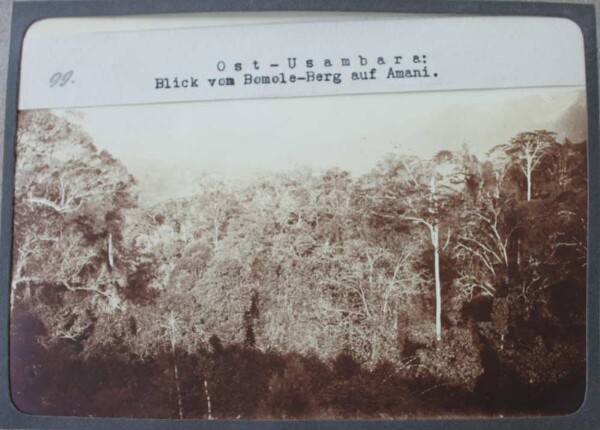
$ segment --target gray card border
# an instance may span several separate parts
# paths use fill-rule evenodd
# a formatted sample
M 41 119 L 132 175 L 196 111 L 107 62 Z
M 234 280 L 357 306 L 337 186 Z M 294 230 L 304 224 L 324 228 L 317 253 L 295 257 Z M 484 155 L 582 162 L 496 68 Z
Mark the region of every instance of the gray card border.
M 3 176 L 0 221 L 0 428 L 55 429 L 163 429 L 322 429 L 341 430 L 410 428 L 415 429 L 476 429 L 484 427 L 489 430 L 525 428 L 532 429 L 600 429 L 600 216 L 600 173 L 598 69 L 595 10 L 593 5 L 553 3 L 447 0 L 219 0 L 115 0 L 90 2 L 74 0 L 50 2 L 44 1 L 21 2 L 13 4 L 13 9 L 6 103 Z M 588 120 L 588 233 L 587 314 L 587 374 L 585 400 L 580 409 L 571 415 L 529 418 L 463 418 L 404 420 L 352 420 L 348 421 L 290 420 L 251 421 L 243 420 L 208 421 L 37 416 L 25 414 L 17 410 L 11 400 L 9 385 L 9 317 L 9 297 L 11 272 L 16 125 L 20 61 L 23 38 L 29 26 L 43 18 L 211 12 L 256 12 L 260 11 L 367 12 L 507 16 L 531 16 L 560 17 L 570 19 L 578 25 L 584 37 Z

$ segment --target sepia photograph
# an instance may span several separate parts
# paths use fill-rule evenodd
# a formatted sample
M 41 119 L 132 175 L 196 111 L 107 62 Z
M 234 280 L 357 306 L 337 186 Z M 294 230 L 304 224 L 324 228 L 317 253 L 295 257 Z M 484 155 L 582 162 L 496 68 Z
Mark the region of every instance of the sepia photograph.
M 588 200 L 586 99 L 584 86 L 552 87 L 219 100 L 19 111 L 17 123 L 10 320 L 10 395 L 22 413 L 55 416 L 228 420 L 269 419 L 380 419 L 555 416 L 574 413 L 583 403 L 586 386 L 586 292 Z

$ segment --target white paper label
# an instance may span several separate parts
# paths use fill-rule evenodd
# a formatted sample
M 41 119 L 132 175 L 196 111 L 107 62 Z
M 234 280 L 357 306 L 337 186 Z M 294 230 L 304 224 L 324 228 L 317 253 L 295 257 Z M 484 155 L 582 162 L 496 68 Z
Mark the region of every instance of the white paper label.
M 436 17 L 424 18 L 250 25 L 58 35 L 26 37 L 23 50 L 19 104 L 19 109 L 59 108 L 206 100 L 445 90 L 485 89 L 585 85 L 583 38 L 576 24 L 566 19 L 526 17 Z

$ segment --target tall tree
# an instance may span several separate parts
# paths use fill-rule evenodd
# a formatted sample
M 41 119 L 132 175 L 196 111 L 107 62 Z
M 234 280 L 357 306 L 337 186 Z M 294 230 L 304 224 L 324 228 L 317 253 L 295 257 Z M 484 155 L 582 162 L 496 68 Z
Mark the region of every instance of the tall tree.
M 448 151 L 442 151 L 431 161 L 426 162 L 416 158 L 399 156 L 388 158 L 380 167 L 374 178 L 374 182 L 367 186 L 368 199 L 371 200 L 370 209 L 371 215 L 390 221 L 404 223 L 408 222 L 425 227 L 428 234 L 428 239 L 433 251 L 433 273 L 435 297 L 435 333 L 437 342 L 442 341 L 442 285 L 440 261 L 440 255 L 447 247 L 451 235 L 450 228 L 444 225 L 452 213 L 450 209 L 456 200 L 459 183 L 464 182 L 464 176 L 455 160 L 455 156 Z
M 531 132 L 524 132 L 511 139 L 510 143 L 499 146 L 511 159 L 516 166 L 521 170 L 525 177 L 526 181 L 526 191 L 527 201 L 531 201 L 532 197 L 533 177 L 533 173 L 546 153 L 547 148 L 556 143 L 555 137 L 556 133 L 544 130 L 538 130 Z
M 28 299 L 30 306 L 46 313 L 50 337 L 77 339 L 93 325 L 93 314 L 115 312 L 124 307 L 121 290 L 125 285 L 129 262 L 119 258 L 124 254 L 119 221 L 123 210 L 135 204 L 134 181 L 121 164 L 107 153 L 98 151 L 87 134 L 81 128 L 64 118 L 45 111 L 28 111 L 20 114 L 15 179 L 15 217 L 11 308 L 17 300 Z M 50 307 L 35 299 L 41 289 L 58 298 Z M 16 294 L 23 290 L 25 295 Z

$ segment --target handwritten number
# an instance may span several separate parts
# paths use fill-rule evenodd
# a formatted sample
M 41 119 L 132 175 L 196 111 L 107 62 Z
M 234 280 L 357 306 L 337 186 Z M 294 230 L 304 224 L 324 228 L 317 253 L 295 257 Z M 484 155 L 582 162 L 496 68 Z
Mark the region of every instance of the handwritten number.
M 57 86 L 64 87 L 66 84 L 70 83 L 74 72 L 70 70 L 64 73 L 60 72 L 58 72 L 54 73 L 50 78 L 49 83 L 50 88 Z

